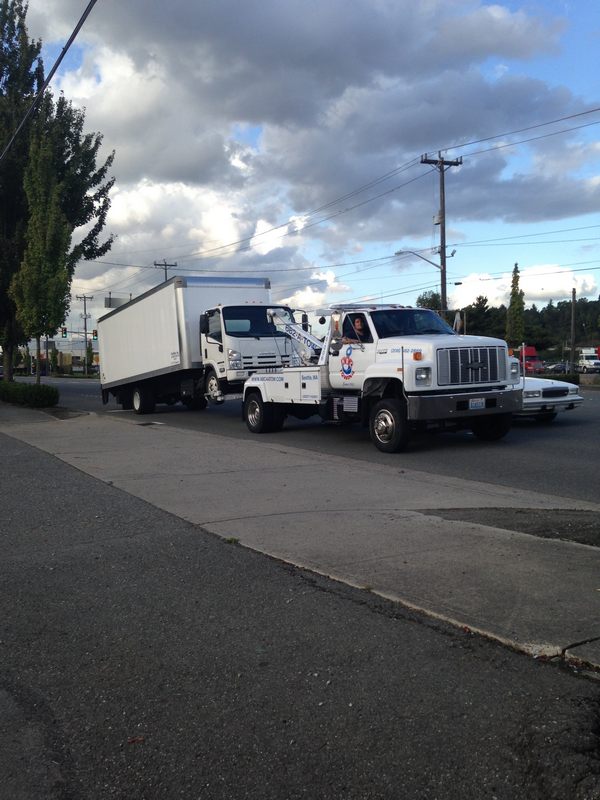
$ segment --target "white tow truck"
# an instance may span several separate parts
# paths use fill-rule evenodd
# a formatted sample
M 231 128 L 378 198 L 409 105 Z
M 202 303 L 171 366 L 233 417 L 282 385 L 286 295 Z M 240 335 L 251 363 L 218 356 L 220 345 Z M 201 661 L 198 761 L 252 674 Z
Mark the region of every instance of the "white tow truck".
M 407 446 L 411 429 L 471 429 L 478 438 L 491 441 L 502 438 L 510 429 L 513 413 L 522 408 L 522 397 L 518 361 L 510 356 L 506 342 L 495 338 L 459 335 L 433 310 L 392 305 L 350 305 L 332 306 L 327 333 L 322 341 L 296 324 L 288 322 L 280 328 L 302 346 L 302 364 L 254 373 L 243 385 L 243 416 L 250 431 L 260 433 L 280 430 L 287 415 L 302 419 L 318 414 L 323 420 L 361 423 L 369 426 L 372 442 L 382 452 L 398 452 Z

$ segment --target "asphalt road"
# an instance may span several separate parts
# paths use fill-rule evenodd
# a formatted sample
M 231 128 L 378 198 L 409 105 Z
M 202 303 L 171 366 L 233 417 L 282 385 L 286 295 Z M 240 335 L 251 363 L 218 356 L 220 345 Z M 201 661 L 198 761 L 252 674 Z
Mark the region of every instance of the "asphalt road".
M 600 390 L 583 388 L 585 403 L 576 410 L 560 413 L 553 424 L 543 425 L 527 420 L 517 420 L 508 436 L 500 442 L 486 443 L 475 439 L 469 432 L 415 435 L 406 452 L 390 456 L 377 451 L 370 441 L 367 431 L 357 426 L 345 428 L 319 422 L 316 418 L 303 422 L 288 418 L 281 433 L 268 434 L 273 441 L 280 441 L 287 446 L 325 452 L 365 462 L 387 463 L 400 461 L 406 468 L 430 473 L 484 481 L 595 502 L 599 501 L 600 447 Z M 239 401 L 228 401 L 223 406 L 213 407 L 201 412 L 191 412 L 179 405 L 157 407 L 156 413 L 145 418 L 176 426 L 216 433 L 234 438 L 251 437 L 242 421 Z M 124 413 L 112 398 L 108 406 L 102 406 L 98 381 L 89 379 L 47 379 L 59 387 L 62 405 L 100 413 L 134 414 L 130 411 Z M 357 466 L 357 478 L 363 467 Z
M 8 800 L 247 800 L 434 800 L 597 800 L 600 796 L 600 688 L 596 681 L 552 663 L 531 659 L 461 630 L 453 629 L 371 595 L 307 573 L 217 538 L 9 437 L 0 436 L 0 549 L 0 798 Z

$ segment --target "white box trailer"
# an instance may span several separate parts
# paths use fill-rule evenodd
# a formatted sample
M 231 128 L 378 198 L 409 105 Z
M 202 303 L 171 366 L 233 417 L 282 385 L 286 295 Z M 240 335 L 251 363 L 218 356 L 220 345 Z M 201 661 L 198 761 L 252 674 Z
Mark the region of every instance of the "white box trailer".
M 176 276 L 98 319 L 100 373 L 103 402 L 107 403 L 111 394 L 126 409 L 133 408 L 136 413 L 150 413 L 157 402 L 173 403 L 180 401 L 193 408 L 205 408 L 209 399 L 221 403 L 226 394 L 240 390 L 247 377 L 259 368 L 276 368 L 290 364 L 292 348 L 289 338 L 277 331 L 269 321 L 274 307 L 281 315 L 293 318 L 290 308 L 271 305 L 270 281 L 265 278 L 203 277 L 184 277 Z

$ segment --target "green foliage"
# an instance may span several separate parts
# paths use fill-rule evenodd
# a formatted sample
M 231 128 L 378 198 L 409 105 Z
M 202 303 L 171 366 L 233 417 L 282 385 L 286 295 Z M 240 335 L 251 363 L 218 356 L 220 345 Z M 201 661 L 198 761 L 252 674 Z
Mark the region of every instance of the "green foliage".
M 113 153 L 98 167 L 97 160 L 102 141 L 100 133 L 84 133 L 85 112 L 74 108 L 61 94 L 56 102 L 47 91 L 12 145 L 0 167 L 0 344 L 4 350 L 5 379 L 10 380 L 13 348 L 34 336 L 54 335 L 68 311 L 72 278 L 77 262 L 103 256 L 112 246 L 112 236 L 101 244 L 100 239 L 110 205 L 109 193 L 115 180 L 106 178 L 114 158 Z M 4 149 L 44 81 L 43 66 L 40 57 L 41 43 L 28 40 L 26 24 L 27 5 L 20 0 L 0 0 L 0 149 Z M 84 225 L 86 233 L 71 247 L 72 232 Z
M 508 344 L 513 347 L 518 347 L 524 340 L 524 292 L 519 289 L 519 273 L 518 264 L 515 262 L 512 275 L 510 299 L 506 320 L 506 331 L 505 338 Z
M 55 387 L 42 384 L 37 384 L 13 382 L 0 382 L 0 400 L 14 404 L 35 408 L 43 408 L 56 406 L 59 400 L 59 392 Z
M 437 311 L 441 311 L 441 295 L 439 292 L 431 291 L 427 291 L 418 296 L 416 303 L 416 307 L 423 308 L 432 309 Z

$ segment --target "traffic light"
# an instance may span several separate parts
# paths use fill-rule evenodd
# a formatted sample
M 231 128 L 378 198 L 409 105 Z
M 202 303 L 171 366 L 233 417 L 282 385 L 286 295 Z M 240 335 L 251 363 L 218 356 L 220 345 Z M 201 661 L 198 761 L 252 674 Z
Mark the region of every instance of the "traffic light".
M 67 328 L 68 327 L 65 326 L 61 327 L 61 334 L 62 338 L 67 338 L 68 334 Z
M 98 339 L 98 334 L 97 329 L 93 329 L 92 334 L 93 341 Z

